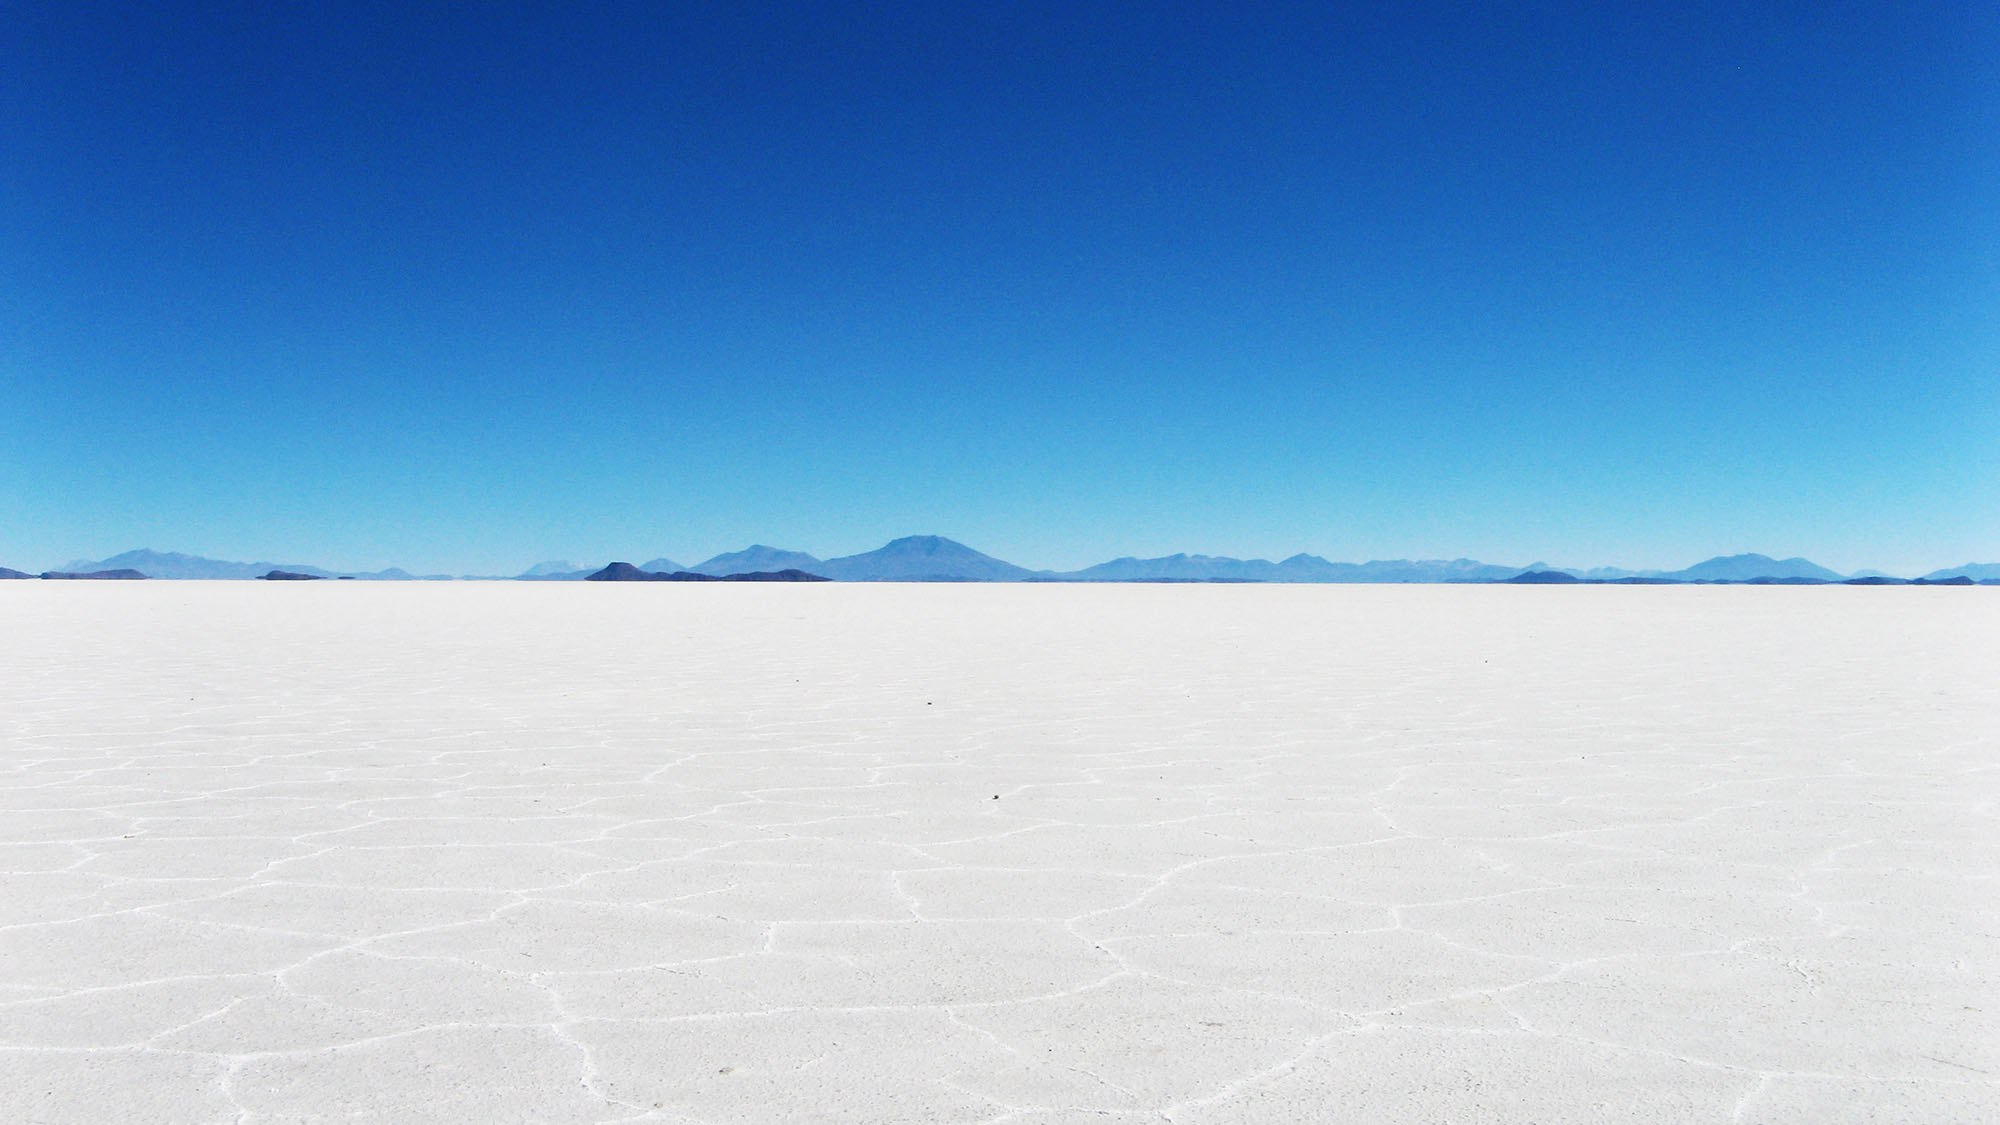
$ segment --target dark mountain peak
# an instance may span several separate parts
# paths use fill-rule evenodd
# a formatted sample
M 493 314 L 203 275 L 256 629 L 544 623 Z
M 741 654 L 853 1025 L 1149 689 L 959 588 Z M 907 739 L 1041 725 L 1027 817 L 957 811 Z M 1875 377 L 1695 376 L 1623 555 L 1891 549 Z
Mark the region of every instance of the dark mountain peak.
M 794 568 L 789 568 L 784 570 L 774 571 L 744 572 L 721 576 L 718 580 L 736 582 L 823 582 L 832 581 L 825 577 Z
M 1561 571 L 1543 569 L 1539 570 L 1530 570 L 1500 581 L 1505 583 L 1518 584 L 1574 584 L 1582 581 L 1578 576 Z
M 668 579 L 668 575 L 644 570 L 625 562 L 613 562 L 598 571 L 587 576 L 586 581 L 662 581 Z
M 34 577 L 33 575 L 17 570 L 5 567 L 0 567 L 0 580 L 17 579 L 29 579 Z
M 740 573 L 722 576 L 684 570 L 670 573 L 645 570 L 623 562 L 613 562 L 602 569 L 587 576 L 586 581 L 627 582 L 807 582 L 828 581 L 825 577 L 795 569 L 776 571 Z

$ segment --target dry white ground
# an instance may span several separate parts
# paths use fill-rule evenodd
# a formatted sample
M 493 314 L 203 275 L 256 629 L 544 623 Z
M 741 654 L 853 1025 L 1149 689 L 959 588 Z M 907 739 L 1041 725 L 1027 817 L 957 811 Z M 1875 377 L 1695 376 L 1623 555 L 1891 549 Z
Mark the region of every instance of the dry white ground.
M 2000 589 L 106 583 L 9 582 L 0 597 L 0 1121 L 386 1120 L 937 1121 L 1976 1121 L 2000 1111 Z

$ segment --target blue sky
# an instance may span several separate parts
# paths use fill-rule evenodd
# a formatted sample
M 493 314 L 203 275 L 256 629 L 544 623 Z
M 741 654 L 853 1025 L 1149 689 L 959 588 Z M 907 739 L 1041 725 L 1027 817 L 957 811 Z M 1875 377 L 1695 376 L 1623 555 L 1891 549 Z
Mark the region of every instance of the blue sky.
M 1028 567 L 1079 567 L 1117 555 L 1433 557 L 1670 567 L 1747 549 L 1910 573 L 2000 555 L 2000 11 L 1982 4 L 756 4 L 37 6 L 10 11 L 0 54 L 0 564 L 35 569 L 142 545 L 233 558 L 509 574 L 541 558 L 695 560 L 757 541 L 837 556 L 913 532 L 942 533 Z

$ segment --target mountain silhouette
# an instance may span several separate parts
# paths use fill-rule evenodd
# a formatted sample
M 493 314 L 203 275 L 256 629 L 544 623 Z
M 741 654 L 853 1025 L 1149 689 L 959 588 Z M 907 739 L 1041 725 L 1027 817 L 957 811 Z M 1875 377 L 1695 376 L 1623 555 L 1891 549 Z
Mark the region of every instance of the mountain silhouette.
M 2000 563 L 1968 563 L 1961 566 L 1934 571 L 1921 577 L 1933 584 L 1957 577 L 1965 577 L 1975 582 L 2000 581 Z
M 719 554 L 689 569 L 696 572 L 719 576 L 757 572 L 778 572 L 789 569 L 812 572 L 823 561 L 803 552 L 780 549 L 758 544 L 740 551 Z
M 1551 570 L 1529 570 L 1502 581 L 1511 584 L 1576 584 L 1585 581 L 1574 575 L 1563 571 Z
M 1021 581 L 1035 576 L 1034 572 L 992 557 L 950 539 L 927 535 L 899 538 L 872 552 L 823 561 L 816 567 L 817 574 L 840 581 Z
M 279 564 L 267 561 L 243 562 L 220 560 L 175 552 L 160 552 L 149 549 L 137 549 L 98 561 L 82 560 L 70 562 L 64 572 L 82 573 L 124 569 L 137 570 L 152 578 L 175 580 L 234 579 L 256 579 L 273 570 L 330 578 L 339 575 L 371 580 L 412 580 L 417 577 L 396 567 L 376 572 L 339 572 L 304 564 Z M 447 575 L 427 575 L 428 580 L 452 577 Z
M 175 580 L 190 579 L 254 579 L 273 569 L 326 576 L 331 572 L 301 564 L 280 564 L 264 561 L 251 563 L 224 561 L 174 552 L 159 552 L 148 549 L 136 549 L 101 560 L 76 560 L 65 568 L 66 572 L 81 573 L 120 569 L 138 570 L 154 578 Z
M 597 580 L 699 580 L 797 571 L 809 577 L 853 581 L 1300 582 L 1327 583 L 1467 583 L 1512 581 L 1530 573 L 1559 572 L 1589 581 L 1629 584 L 1679 582 L 1793 584 L 1850 582 L 1855 579 L 1894 579 L 1852 584 L 1887 585 L 1911 580 L 1937 585 L 1959 577 L 1978 584 L 2000 584 L 2000 563 L 1969 563 L 1908 580 L 1864 569 L 1844 576 L 1801 557 L 1778 559 L 1754 553 L 1714 557 L 1680 570 L 1635 570 L 1606 566 L 1582 569 L 1537 562 L 1524 567 L 1491 564 L 1468 558 L 1375 560 L 1363 563 L 1335 562 L 1304 552 L 1277 561 L 1181 553 L 1151 558 L 1122 557 L 1072 572 L 1036 571 L 982 553 L 962 543 L 932 534 L 898 538 L 876 550 L 824 561 L 803 552 L 755 544 L 743 550 L 716 555 L 691 569 L 663 556 L 640 565 L 614 564 L 634 573 L 664 576 L 660 578 L 601 578 Z M 384 580 L 448 580 L 450 575 L 415 575 L 394 566 L 377 572 L 339 572 L 316 566 L 221 560 L 180 553 L 138 549 L 100 560 L 77 560 L 50 575 L 85 575 L 126 570 L 161 579 L 256 579 L 275 571 L 311 576 Z M 593 570 L 562 559 L 535 564 L 515 578 L 530 581 L 582 580 L 604 574 L 610 567 Z M 36 576 L 0 567 L 0 578 Z
M 625 562 L 611 562 L 600 570 L 588 575 L 585 580 L 599 582 L 664 581 L 672 581 L 672 574 L 664 572 L 649 571 Z
M 1280 566 L 1263 559 L 1242 560 L 1234 558 L 1182 553 L 1163 557 L 1144 559 L 1127 556 L 1060 576 L 1066 579 L 1084 581 L 1284 581 L 1286 576 Z
M 613 562 L 602 569 L 587 576 L 586 581 L 611 582 L 822 582 L 830 579 L 796 569 L 788 569 L 772 572 L 747 572 L 721 576 L 683 570 L 674 572 L 650 571 L 622 562 Z
M 1742 554 L 1731 556 L 1717 556 L 1679 571 L 1648 575 L 1686 581 L 1709 581 L 1746 582 L 1760 578 L 1777 579 L 1813 579 L 1830 582 L 1840 582 L 1844 576 L 1799 557 L 1777 560 L 1761 554 Z

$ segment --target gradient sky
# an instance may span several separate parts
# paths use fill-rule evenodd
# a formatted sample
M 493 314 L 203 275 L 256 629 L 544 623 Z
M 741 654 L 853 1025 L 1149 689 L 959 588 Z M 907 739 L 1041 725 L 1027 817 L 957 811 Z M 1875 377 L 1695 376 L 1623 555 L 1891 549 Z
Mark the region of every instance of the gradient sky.
M 838 556 L 912 533 L 941 533 L 1029 567 L 1077 567 L 1118 555 L 1429 557 L 1668 568 L 1745 550 L 1907 573 L 2000 556 L 2000 9 L 1990 4 L 761 4 L 10 5 L 0 43 L 0 564 L 33 570 L 137 547 L 344 567 L 511 574 L 542 558 L 697 560 L 756 541 Z

